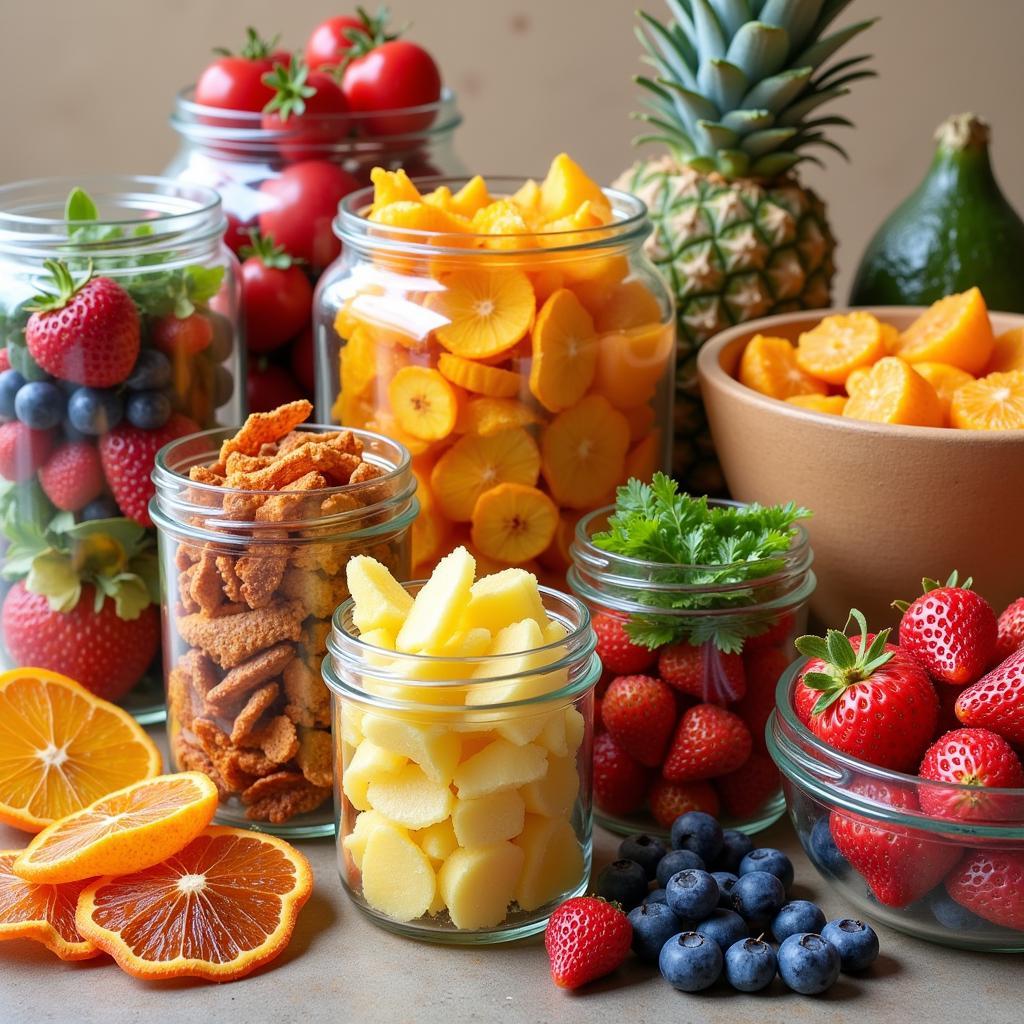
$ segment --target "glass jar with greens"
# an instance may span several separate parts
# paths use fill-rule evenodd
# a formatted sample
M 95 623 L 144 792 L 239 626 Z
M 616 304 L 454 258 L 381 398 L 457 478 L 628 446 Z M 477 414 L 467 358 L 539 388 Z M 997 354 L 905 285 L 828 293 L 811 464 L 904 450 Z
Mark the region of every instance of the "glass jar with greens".
M 779 677 L 795 656 L 792 640 L 804 630 L 808 600 L 816 584 L 807 534 L 799 522 L 810 513 L 793 505 L 766 507 L 680 495 L 674 480 L 657 473 L 649 486 L 634 479 L 619 489 L 616 504 L 595 511 L 579 520 L 571 549 L 570 588 L 590 606 L 605 674 L 598 688 L 600 710 L 595 712 L 595 811 L 604 825 L 619 832 L 666 831 L 677 815 L 695 809 L 719 815 L 730 824 L 752 832 L 770 825 L 784 810 L 779 778 L 765 747 L 765 727 Z

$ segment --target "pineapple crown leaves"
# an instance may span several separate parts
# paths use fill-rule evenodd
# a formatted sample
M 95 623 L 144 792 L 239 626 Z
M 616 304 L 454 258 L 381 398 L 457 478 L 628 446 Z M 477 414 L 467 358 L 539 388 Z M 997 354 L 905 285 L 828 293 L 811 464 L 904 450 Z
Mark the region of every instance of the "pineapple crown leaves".
M 635 79 L 644 90 L 648 111 L 634 115 L 651 129 L 635 143 L 663 143 L 683 161 L 701 173 L 716 172 L 727 178 L 774 178 L 804 161 L 822 162 L 806 150 L 817 145 L 847 155 L 828 135 L 828 129 L 853 124 L 839 115 L 812 117 L 818 107 L 848 93 L 850 83 L 876 74 L 863 66 L 870 56 L 856 56 L 825 66 L 841 47 L 872 25 L 876 19 L 864 20 L 826 35 L 826 30 L 852 0 L 665 0 L 672 18 L 668 25 L 643 11 L 636 32 L 655 75 Z
M 812 710 L 812 714 L 821 714 L 838 699 L 849 686 L 869 678 L 876 671 L 892 659 L 894 653 L 885 649 L 891 631 L 887 628 L 879 632 L 869 644 L 866 619 L 858 609 L 852 609 L 844 631 L 828 629 L 824 638 L 811 635 L 799 637 L 794 644 L 801 654 L 824 662 L 826 670 L 807 672 L 802 679 L 808 687 L 822 693 Z M 860 650 L 855 650 L 845 631 L 851 620 L 855 621 L 860 630 Z
M 960 583 L 958 570 L 953 570 L 945 582 L 939 580 L 926 577 L 922 579 L 922 593 L 927 594 L 937 589 L 948 587 L 970 590 L 973 584 L 973 577 L 968 577 Z M 890 606 L 904 614 L 909 607 L 910 602 L 903 600 L 895 600 Z

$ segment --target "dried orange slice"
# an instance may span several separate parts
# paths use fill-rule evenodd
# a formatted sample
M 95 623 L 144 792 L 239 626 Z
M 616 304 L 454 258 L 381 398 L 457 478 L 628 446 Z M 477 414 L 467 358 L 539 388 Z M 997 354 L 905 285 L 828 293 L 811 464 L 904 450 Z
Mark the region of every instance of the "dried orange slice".
M 65 676 L 40 668 L 13 669 L 0 675 L 0 821 L 31 833 L 40 831 L 58 819 L 81 809 L 96 799 L 127 784 L 157 775 L 162 769 L 160 753 L 150 738 L 126 711 L 98 697 Z
M 620 410 L 626 418 L 629 425 L 631 442 L 636 442 L 645 438 L 651 431 L 656 418 L 656 414 L 653 407 L 649 404 L 644 404 Z
M 606 222 L 612 217 L 610 205 L 599 185 L 587 176 L 583 169 L 564 152 L 553 159 L 546 176 L 539 188 L 539 208 L 546 220 L 551 221 L 574 214 L 584 202 L 589 201 Z
M 842 415 L 846 406 L 847 398 L 841 395 L 815 395 L 795 395 L 786 399 L 787 403 L 812 411 L 833 415 Z
M 444 278 L 445 290 L 431 294 L 428 305 L 448 322 L 435 330 L 436 339 L 452 353 L 468 358 L 487 358 L 506 351 L 523 338 L 532 325 L 535 311 L 534 293 L 528 277 L 520 271 L 510 270 L 492 272 L 469 269 L 452 272 Z
M 886 354 L 883 326 L 874 315 L 861 311 L 855 311 L 847 314 L 837 314 L 823 318 L 814 328 L 799 335 L 796 351 L 796 364 L 808 375 L 831 384 L 842 385 L 851 372 L 859 368 L 872 365 Z
M 993 351 L 985 371 L 986 374 L 998 372 L 1024 371 L 1024 327 L 1011 329 L 998 336 L 995 340 Z
M 476 434 L 486 437 L 514 428 L 535 425 L 540 421 L 538 414 L 531 408 L 523 403 L 511 398 L 494 398 L 482 397 L 468 402 L 462 406 L 455 428 L 457 432 Z
M 611 291 L 604 294 L 603 299 L 594 311 L 594 322 L 597 332 L 604 333 L 657 324 L 662 320 L 662 311 L 659 301 L 647 285 L 636 279 L 619 283 Z
M 458 413 L 458 396 L 449 381 L 436 370 L 421 366 L 407 366 L 398 371 L 388 385 L 388 397 L 392 412 L 400 428 L 415 437 L 430 441 L 442 439 L 452 432 Z
M 477 175 L 468 181 L 452 196 L 452 206 L 455 212 L 470 218 L 481 208 L 489 204 L 491 200 L 485 180 L 481 176 Z
M 970 383 L 956 391 L 951 401 L 950 418 L 953 426 L 963 429 L 986 430 L 1009 430 L 1024 429 L 1024 370 L 1005 373 L 993 373 Z
M 882 423 L 937 427 L 943 425 L 943 412 L 941 403 L 933 387 L 906 362 L 898 357 L 887 356 L 879 360 L 871 369 L 870 373 L 847 400 L 843 413 L 846 417 Z
M 375 167 L 371 170 L 370 177 L 374 187 L 374 199 L 371 208 L 371 214 L 393 203 L 402 201 L 411 202 L 419 202 L 423 198 L 408 176 L 405 170 L 400 168 L 395 171 L 390 171 L 380 167 Z
M 183 847 L 209 824 L 217 808 L 218 796 L 216 787 L 204 773 L 186 772 L 180 774 L 159 776 L 125 787 L 50 825 L 33 838 L 14 863 L 16 873 L 27 880 L 43 883 L 70 882 L 106 873 L 125 873 L 148 867 L 164 859 Z
M 82 881 L 57 885 L 44 885 L 25 881 L 14 873 L 13 864 L 21 850 L 0 851 L 0 941 L 24 938 L 41 943 L 62 960 L 71 961 L 89 959 L 100 955 L 101 950 L 79 934 L 75 925 L 75 913 L 79 895 L 88 882 Z
M 589 388 L 594 378 L 597 360 L 597 340 L 592 319 L 573 292 L 564 288 L 555 292 L 544 304 L 537 315 L 532 334 L 532 357 L 529 381 L 531 393 L 550 411 L 557 412 L 576 404 Z
M 746 345 L 741 358 L 738 377 L 742 384 L 762 394 L 783 400 L 797 394 L 824 394 L 828 391 L 825 384 L 801 369 L 796 360 L 796 349 L 787 339 L 757 334 Z
M 629 423 L 603 396 L 592 394 L 554 418 L 544 432 L 541 445 L 542 472 L 553 496 L 559 505 L 570 508 L 584 508 L 596 505 L 621 479 L 629 443 Z
M 471 539 L 474 547 L 487 557 L 506 563 L 519 563 L 539 556 L 551 543 L 559 519 L 558 510 L 551 498 L 535 487 L 513 483 L 503 483 L 484 492 L 477 500 L 472 515 Z
M 490 436 L 466 435 L 458 441 L 439 458 L 431 473 L 431 489 L 443 514 L 451 520 L 469 522 L 476 502 L 483 492 L 501 483 L 508 482 L 532 486 L 536 484 L 540 470 L 540 455 L 534 439 L 524 429 L 511 429 Z
M 511 371 L 489 366 L 447 353 L 441 353 L 438 359 L 438 368 L 441 374 L 454 384 L 474 393 L 499 398 L 512 398 L 520 392 L 521 380 L 518 374 Z
M 107 876 L 96 880 L 82 892 L 76 916 L 79 931 L 115 960 L 125 972 L 143 980 L 194 977 L 215 981 L 231 981 L 242 977 L 277 957 L 288 946 L 299 912 L 312 891 L 313 875 L 304 855 L 278 837 L 227 827 L 210 827 L 175 854 L 156 866 L 119 877 Z
M 655 472 L 664 469 L 662 453 L 662 439 L 660 430 L 654 429 L 630 448 L 627 454 L 624 467 L 623 482 L 633 478 L 649 484 Z
M 913 363 L 914 370 L 931 384 L 938 396 L 942 405 L 944 422 L 948 423 L 951 403 L 953 396 L 957 390 L 972 382 L 975 378 L 967 372 L 949 364 L 929 362 Z
M 852 371 L 847 378 L 844 385 L 847 395 L 851 395 L 856 388 L 867 379 L 870 372 L 871 367 L 861 367 Z
M 655 323 L 601 335 L 599 339 L 594 389 L 619 409 L 628 409 L 650 401 L 659 382 L 667 377 L 675 347 L 675 325 Z
M 972 374 L 978 374 L 985 368 L 992 354 L 995 344 L 986 306 L 980 290 L 975 287 L 962 293 L 947 296 L 934 303 L 901 334 L 896 353 L 909 362 L 941 362 L 956 366 Z

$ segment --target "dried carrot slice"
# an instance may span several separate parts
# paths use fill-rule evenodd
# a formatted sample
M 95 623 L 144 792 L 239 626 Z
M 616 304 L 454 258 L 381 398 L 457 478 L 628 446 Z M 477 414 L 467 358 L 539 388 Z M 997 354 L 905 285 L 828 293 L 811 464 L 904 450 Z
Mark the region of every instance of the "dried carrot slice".
M 531 393 L 550 411 L 557 412 L 576 404 L 588 390 L 594 378 L 597 359 L 597 340 L 592 319 L 573 292 L 564 288 L 555 292 L 544 304 L 537 316 L 532 335 L 532 358 L 529 382 Z
M 440 440 L 449 435 L 454 428 L 458 412 L 458 397 L 452 385 L 436 370 L 420 366 L 408 366 L 398 371 L 388 386 L 388 396 L 392 411 L 401 429 L 414 436 L 426 440 Z
M 549 496 L 535 487 L 513 483 L 504 483 L 485 491 L 478 499 L 473 509 L 471 536 L 473 545 L 486 556 L 505 563 L 518 563 L 539 556 L 551 543 L 559 518 L 557 508 Z

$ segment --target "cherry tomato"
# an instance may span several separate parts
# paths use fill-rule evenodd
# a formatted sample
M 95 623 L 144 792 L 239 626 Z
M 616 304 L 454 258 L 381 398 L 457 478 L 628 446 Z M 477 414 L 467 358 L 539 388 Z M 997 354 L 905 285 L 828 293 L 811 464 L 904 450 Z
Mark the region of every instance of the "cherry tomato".
M 250 228 L 255 228 L 255 222 L 246 223 L 233 213 L 225 212 L 227 224 L 224 241 L 233 252 L 237 255 L 243 247 L 250 244 L 250 237 L 248 232 Z
M 251 27 L 247 31 L 247 40 L 239 55 L 227 54 L 216 59 L 203 71 L 195 87 L 195 102 L 202 105 L 230 110 L 258 112 L 271 100 L 274 91 L 262 81 L 262 76 L 271 71 L 276 63 L 290 63 L 290 54 L 273 49 L 274 42 L 263 40 Z
M 312 288 L 304 271 L 294 263 L 291 256 L 269 236 L 254 235 L 250 246 L 242 250 L 245 258 L 241 265 L 241 286 L 247 346 L 251 353 L 265 353 L 277 348 L 304 328 L 311 316 Z
M 288 68 L 277 67 L 268 80 L 277 87 L 274 96 L 264 111 L 261 123 L 264 130 L 288 134 L 276 144 L 283 158 L 292 163 L 315 159 L 324 153 L 326 147 L 342 138 L 347 130 L 347 123 L 336 115 L 347 114 L 348 106 L 342 91 L 331 77 L 324 72 L 310 72 L 305 62 L 298 62 Z
M 179 318 L 172 315 L 162 317 L 153 323 L 151 331 L 151 339 L 154 346 L 172 358 L 179 356 L 193 356 L 209 347 L 213 338 L 213 328 L 209 319 L 200 313 L 196 312 L 184 318 Z
M 350 192 L 360 187 L 360 183 L 352 176 L 334 164 L 323 160 L 312 160 L 288 165 L 277 178 L 266 179 L 259 188 L 268 206 L 259 215 L 260 233 L 271 236 L 293 256 L 305 260 L 314 271 L 322 269 L 340 253 L 340 242 L 333 233 L 332 226 L 339 201 Z
M 418 45 L 402 40 L 392 40 L 376 46 L 350 63 L 343 74 L 342 89 L 352 112 L 371 114 L 394 111 L 436 103 L 441 96 L 441 77 L 438 67 L 428 52 Z M 405 114 L 390 113 L 386 116 L 367 116 L 364 122 L 366 130 L 372 135 L 396 135 L 421 131 L 432 123 L 435 113 L 429 110 Z
M 247 393 L 249 412 L 268 412 L 282 405 L 307 397 L 286 369 L 260 358 L 250 367 L 247 377 Z
M 313 337 L 312 325 L 310 324 L 292 342 L 290 346 L 290 365 L 292 374 L 301 387 L 310 395 L 314 394 L 315 386 L 315 379 Z
M 352 44 L 346 33 L 350 30 L 361 30 L 365 27 L 363 20 L 357 17 L 341 15 L 329 18 L 315 27 L 308 40 L 305 49 L 305 58 L 311 69 L 316 69 L 325 65 L 337 65 Z

